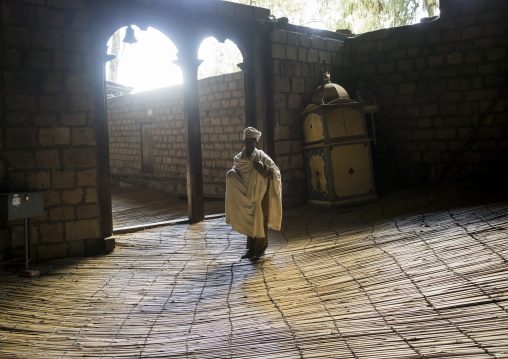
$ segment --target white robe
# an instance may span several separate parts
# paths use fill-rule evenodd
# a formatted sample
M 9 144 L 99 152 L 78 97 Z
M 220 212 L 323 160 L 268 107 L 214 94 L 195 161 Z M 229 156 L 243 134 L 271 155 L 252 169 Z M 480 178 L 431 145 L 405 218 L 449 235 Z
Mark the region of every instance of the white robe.
M 225 206 L 226 222 L 232 225 L 233 230 L 253 238 L 261 238 L 265 237 L 261 202 L 268 189 L 269 207 L 268 227 L 275 230 L 280 230 L 282 217 L 281 184 L 281 178 L 280 171 L 271 158 L 261 150 L 255 149 L 248 158 L 245 149 L 234 157 L 234 167 L 227 173 L 226 184 L 226 201 Z M 253 166 L 253 162 L 258 160 L 273 171 L 273 179 L 269 180 L 262 176 Z

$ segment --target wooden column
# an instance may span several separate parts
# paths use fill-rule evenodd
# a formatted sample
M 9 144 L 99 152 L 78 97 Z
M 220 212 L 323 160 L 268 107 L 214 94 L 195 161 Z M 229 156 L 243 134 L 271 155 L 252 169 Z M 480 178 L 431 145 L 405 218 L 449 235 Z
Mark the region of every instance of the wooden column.
M 184 116 L 187 127 L 187 185 L 188 207 L 188 215 L 191 222 L 194 223 L 202 221 L 204 216 L 203 180 L 202 169 L 202 159 L 199 108 L 199 101 L 197 75 L 197 70 L 202 61 L 191 51 L 178 52 L 178 60 L 174 61 L 182 69 L 183 77 L 183 90 Z
M 95 111 L 94 125 L 95 129 L 97 152 L 97 190 L 100 212 L 100 222 L 101 236 L 105 238 L 112 236 L 113 226 L 110 182 L 109 151 L 109 142 L 107 116 L 105 73 L 106 51 L 104 43 L 104 35 L 101 30 L 102 13 L 100 9 L 98 1 L 93 1 L 92 6 L 93 20 L 91 45 L 92 83 L 93 99 Z
M 245 111 L 245 127 L 256 127 L 258 126 L 256 114 L 256 100 L 255 91 L 254 64 L 251 56 L 244 56 L 246 59 L 241 63 L 237 66 L 242 70 L 244 79 L 244 89 Z

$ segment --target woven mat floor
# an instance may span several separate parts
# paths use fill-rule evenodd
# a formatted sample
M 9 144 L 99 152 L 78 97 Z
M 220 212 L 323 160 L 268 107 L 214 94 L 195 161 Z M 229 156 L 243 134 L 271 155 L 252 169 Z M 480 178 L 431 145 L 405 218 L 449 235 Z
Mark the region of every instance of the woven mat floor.
M 113 226 L 115 231 L 121 231 L 138 227 L 150 226 L 164 222 L 188 219 L 188 210 L 187 199 L 182 199 L 173 194 L 149 188 L 111 187 L 112 204 Z M 224 213 L 224 199 L 220 200 L 204 200 L 205 215 L 212 215 Z
M 302 207 L 285 212 L 282 231 L 270 233 L 270 243 L 265 260 L 254 262 L 239 259 L 245 240 L 220 218 L 192 225 L 176 225 L 152 229 L 117 237 L 118 247 L 110 254 L 91 258 L 69 258 L 34 264 L 42 275 L 29 279 L 8 272 L 0 275 L 0 358 L 374 358 L 508 358 L 508 200 L 499 196 L 486 196 L 446 187 L 393 193 L 371 204 L 331 211 Z

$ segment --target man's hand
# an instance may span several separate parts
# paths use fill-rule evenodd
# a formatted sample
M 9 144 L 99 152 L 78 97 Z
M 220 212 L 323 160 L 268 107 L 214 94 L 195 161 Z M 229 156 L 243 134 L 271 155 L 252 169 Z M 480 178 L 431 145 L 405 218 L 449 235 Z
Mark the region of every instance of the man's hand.
M 273 174 L 271 170 L 267 167 L 265 169 L 265 167 L 261 161 L 257 160 L 258 161 L 253 161 L 253 167 L 264 177 L 268 179 L 272 179 L 273 178 Z
M 264 169 L 263 165 L 261 161 L 257 160 L 258 161 L 253 161 L 253 165 L 255 169 L 259 171 L 260 169 Z

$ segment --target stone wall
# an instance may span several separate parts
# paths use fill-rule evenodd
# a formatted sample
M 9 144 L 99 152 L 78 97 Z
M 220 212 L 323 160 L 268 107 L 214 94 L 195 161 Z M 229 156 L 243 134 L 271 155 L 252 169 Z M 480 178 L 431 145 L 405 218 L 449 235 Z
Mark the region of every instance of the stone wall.
M 172 87 L 108 99 L 108 122 L 110 145 L 110 159 L 113 184 L 127 183 L 151 187 L 186 196 L 186 131 L 183 117 L 182 86 Z M 241 135 L 245 124 L 243 85 L 243 74 L 239 72 L 205 79 L 199 81 L 200 110 L 204 192 L 205 197 L 223 197 L 225 193 L 225 173 L 233 166 L 233 158 L 242 148 Z M 143 148 L 146 152 L 153 151 L 153 171 L 147 171 L 142 165 Z M 149 132 L 153 145 L 152 149 L 143 146 L 142 130 Z
M 283 186 L 283 198 L 284 206 L 288 207 L 305 203 L 307 191 L 306 175 L 302 151 L 303 141 L 303 128 L 298 116 L 307 105 L 311 103 L 312 95 L 321 83 L 321 76 L 318 64 L 321 59 L 325 59 L 332 64 L 332 81 L 339 83 L 338 77 L 339 73 L 338 69 L 347 65 L 347 57 L 344 49 L 343 36 L 326 31 L 313 31 L 306 33 L 311 29 L 293 26 L 275 29 L 272 39 L 272 49 L 274 76 L 274 85 L 273 94 L 274 98 L 275 148 L 275 160 L 281 171 Z
M 104 247 L 104 240 L 100 238 L 100 218 L 97 195 L 96 146 L 93 123 L 94 117 L 90 82 L 89 24 L 85 1 L 36 1 L 6 0 L 1 3 L 2 32 L 0 58 L 2 70 L 0 118 L 1 143 L 0 184 L 4 190 L 26 190 L 43 192 L 44 206 L 44 215 L 31 220 L 32 256 L 34 260 L 96 252 Z M 23 219 L 0 223 L 0 260 L 24 255 L 24 226 Z
M 442 0 L 441 5 L 441 17 L 433 21 L 398 28 L 386 29 L 364 34 L 348 41 L 347 46 L 351 54 L 350 79 L 352 83 L 364 81 L 366 87 L 377 97 L 383 113 L 377 115 L 381 144 L 373 147 L 377 179 L 384 187 L 395 187 L 418 184 L 439 179 L 444 175 L 449 178 L 473 174 L 485 177 L 492 176 L 506 169 L 508 144 L 507 107 L 506 91 L 508 84 L 508 31 L 505 21 L 508 10 L 508 2 L 495 0 L 483 1 L 468 1 Z M 467 140 L 471 135 L 472 139 L 468 146 Z

